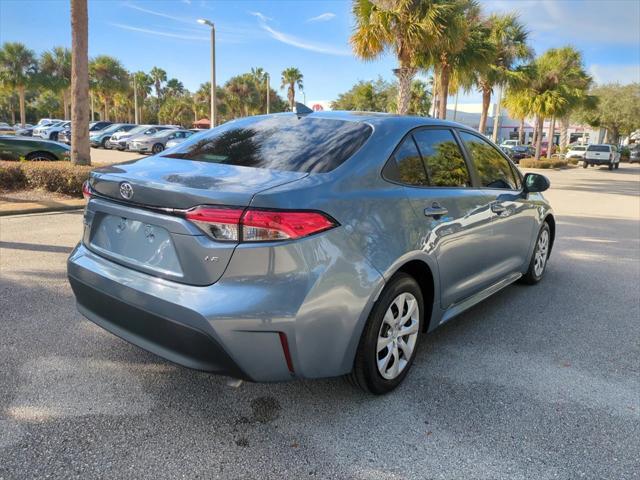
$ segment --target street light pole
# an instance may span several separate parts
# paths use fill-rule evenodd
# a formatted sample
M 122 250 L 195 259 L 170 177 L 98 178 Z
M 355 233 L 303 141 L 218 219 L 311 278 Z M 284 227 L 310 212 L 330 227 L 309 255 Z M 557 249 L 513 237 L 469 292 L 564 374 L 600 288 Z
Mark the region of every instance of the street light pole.
M 134 122 L 135 124 L 139 124 L 139 119 L 138 102 L 137 85 L 136 80 L 136 76 L 135 73 L 133 77 L 134 95 L 134 116 L 135 120 Z
M 215 128 L 216 124 L 216 89 L 215 66 L 215 27 L 214 23 L 209 20 L 205 19 L 199 19 L 196 21 L 200 24 L 207 25 L 211 27 L 211 87 L 210 124 L 210 128 Z
M 270 78 L 268 73 L 266 73 L 266 79 L 265 77 L 266 83 L 266 89 L 267 91 L 266 96 L 267 94 L 266 101 L 266 113 L 269 114 L 270 112 Z

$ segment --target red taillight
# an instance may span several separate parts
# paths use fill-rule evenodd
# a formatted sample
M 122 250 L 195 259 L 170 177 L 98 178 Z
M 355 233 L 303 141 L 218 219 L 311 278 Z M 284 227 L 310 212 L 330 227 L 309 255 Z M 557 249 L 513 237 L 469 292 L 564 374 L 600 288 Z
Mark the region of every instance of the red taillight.
M 91 187 L 89 183 L 89 181 L 85 181 L 82 186 L 82 194 L 85 199 L 89 199 L 91 197 L 92 193 Z
M 316 212 L 278 211 L 254 210 L 248 209 L 241 219 L 244 241 L 262 241 L 292 239 L 300 238 L 335 227 L 335 223 L 322 213 Z
M 196 207 L 186 212 L 186 218 L 194 223 L 211 236 L 217 240 L 232 241 L 239 241 L 239 223 L 244 209 L 231 208 L 209 207 Z
M 244 241 L 248 242 L 285 240 L 301 238 L 330 229 L 337 225 L 331 218 L 320 212 L 277 210 L 244 209 L 219 207 L 196 207 L 186 212 L 185 217 L 197 225 L 215 239 L 229 241 Z

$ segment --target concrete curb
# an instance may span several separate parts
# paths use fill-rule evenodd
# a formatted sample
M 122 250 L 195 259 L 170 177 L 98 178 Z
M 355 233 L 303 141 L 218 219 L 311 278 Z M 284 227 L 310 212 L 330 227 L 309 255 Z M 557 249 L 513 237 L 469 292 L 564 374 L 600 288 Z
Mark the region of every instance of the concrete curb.
M 84 201 L 80 204 L 56 205 L 55 206 L 49 205 L 37 206 L 21 208 L 1 209 L 0 207 L 0 217 L 19 215 L 38 213 L 44 213 L 77 210 L 84 208 Z

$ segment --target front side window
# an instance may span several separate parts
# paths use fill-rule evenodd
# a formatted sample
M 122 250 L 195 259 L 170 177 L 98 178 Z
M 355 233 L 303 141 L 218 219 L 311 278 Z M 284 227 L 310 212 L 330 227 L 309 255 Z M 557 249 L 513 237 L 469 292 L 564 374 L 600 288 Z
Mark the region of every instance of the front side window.
M 498 189 L 506 189 L 517 190 L 519 186 L 509 163 L 492 145 L 478 136 L 462 131 L 460 135 L 468 151 L 472 158 L 473 163 L 478 173 L 482 187 Z
M 423 129 L 414 133 L 414 137 L 418 146 L 420 152 L 424 160 L 430 185 L 441 187 L 463 187 L 471 185 L 469 173 L 466 163 L 452 132 L 449 130 Z
M 206 133 L 187 140 L 165 156 L 175 158 L 212 163 L 310 173 L 321 173 L 328 172 L 339 166 L 359 150 L 371 135 L 372 129 L 369 125 L 359 122 L 283 115 L 264 118 L 256 117 L 229 122 Z

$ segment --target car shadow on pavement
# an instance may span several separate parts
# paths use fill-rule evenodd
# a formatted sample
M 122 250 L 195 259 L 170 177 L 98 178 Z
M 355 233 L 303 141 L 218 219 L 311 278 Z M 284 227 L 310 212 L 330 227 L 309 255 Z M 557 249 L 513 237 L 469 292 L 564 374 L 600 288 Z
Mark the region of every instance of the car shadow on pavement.
M 59 246 L 55 245 L 38 244 L 19 242 L 14 242 L 0 241 L 0 249 L 4 249 L 21 250 L 41 252 L 59 253 L 63 253 L 70 254 L 74 247 Z

